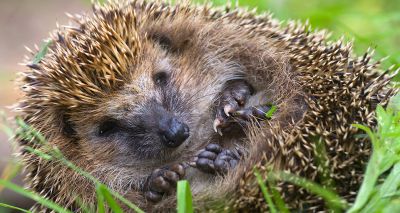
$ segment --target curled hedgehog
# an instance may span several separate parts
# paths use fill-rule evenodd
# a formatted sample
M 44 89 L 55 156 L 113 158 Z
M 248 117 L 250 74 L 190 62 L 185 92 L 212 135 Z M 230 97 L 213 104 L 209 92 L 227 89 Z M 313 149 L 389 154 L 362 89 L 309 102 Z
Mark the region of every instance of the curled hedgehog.
M 266 167 L 288 171 L 317 182 L 321 181 L 320 167 L 315 160 L 316 141 L 323 141 L 326 147 L 328 175 L 336 184 L 333 188 L 351 203 L 361 181 L 364 167 L 370 153 L 370 145 L 366 139 L 353 137 L 358 131 L 351 123 L 374 125 L 374 110 L 377 104 L 385 104 L 395 91 L 388 86 L 391 76 L 379 70 L 379 62 L 371 62 L 369 53 L 357 59 L 352 56 L 350 44 L 326 42 L 326 32 L 311 32 L 309 27 L 295 22 L 283 26 L 269 15 L 259 15 L 236 8 L 212 9 L 208 6 L 170 5 L 166 3 L 134 0 L 120 3 L 108 3 L 104 6 L 94 5 L 92 15 L 71 16 L 77 25 L 58 29 L 52 38 L 48 53 L 37 63 L 26 63 L 30 69 L 21 73 L 20 85 L 24 95 L 17 109 L 25 122 L 42 133 L 50 144 L 58 147 L 65 157 L 143 209 L 150 211 L 175 210 L 175 189 L 177 181 L 187 179 L 191 186 L 195 207 L 200 210 L 261 211 L 267 208 L 253 174 L 254 166 L 263 172 Z M 45 161 L 24 149 L 27 145 L 45 151 L 44 147 L 21 139 L 21 155 L 28 173 L 27 178 L 31 189 L 71 210 L 79 211 L 80 204 L 96 204 L 96 193 L 92 182 L 55 161 Z M 310 211 L 324 210 L 324 201 L 292 185 L 282 182 L 277 185 L 290 208 Z M 277 111 L 270 117 L 265 114 L 275 107 Z M 45 210 L 38 205 L 34 209 Z

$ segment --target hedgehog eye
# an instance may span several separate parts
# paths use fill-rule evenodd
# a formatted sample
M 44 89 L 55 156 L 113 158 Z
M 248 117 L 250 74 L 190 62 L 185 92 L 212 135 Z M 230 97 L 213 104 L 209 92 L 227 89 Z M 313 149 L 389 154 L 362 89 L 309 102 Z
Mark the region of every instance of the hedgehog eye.
M 166 72 L 160 72 L 156 73 L 153 77 L 153 79 L 156 85 L 161 86 L 165 85 L 166 83 L 167 85 L 168 75 Z
M 116 121 L 112 120 L 109 120 L 102 122 L 99 127 L 98 134 L 99 136 L 104 137 L 108 136 L 118 131 L 119 127 L 118 123 Z

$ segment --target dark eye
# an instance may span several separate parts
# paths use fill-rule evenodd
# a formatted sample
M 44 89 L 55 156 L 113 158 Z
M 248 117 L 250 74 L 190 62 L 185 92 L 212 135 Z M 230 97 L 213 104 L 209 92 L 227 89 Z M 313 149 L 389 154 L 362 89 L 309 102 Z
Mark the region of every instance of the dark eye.
M 108 120 L 106 121 L 105 121 L 100 124 L 98 132 L 99 136 L 104 137 L 108 136 L 118 131 L 119 127 L 117 121 L 112 120 Z
M 155 84 L 161 86 L 167 84 L 168 76 L 169 75 L 165 72 L 160 72 L 156 73 L 153 77 L 153 81 L 154 79 Z

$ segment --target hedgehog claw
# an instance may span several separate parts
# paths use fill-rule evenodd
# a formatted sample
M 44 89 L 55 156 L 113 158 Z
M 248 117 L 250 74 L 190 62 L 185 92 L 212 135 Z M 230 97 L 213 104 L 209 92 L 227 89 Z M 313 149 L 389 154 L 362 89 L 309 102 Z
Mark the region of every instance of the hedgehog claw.
M 213 128 L 216 133 L 218 132 L 218 130 L 219 120 L 217 119 L 215 119 L 213 124 Z
M 222 136 L 222 132 L 220 127 L 222 123 L 221 122 L 219 119 L 215 119 L 213 124 L 213 128 L 215 132 Z
M 224 112 L 227 117 L 229 117 L 231 113 L 235 111 L 233 107 L 230 105 L 225 105 L 224 108 Z
M 222 136 L 222 129 L 229 126 L 231 119 L 237 110 L 241 109 L 245 104 L 248 98 L 252 93 L 252 88 L 246 81 L 242 80 L 235 80 L 229 82 L 225 89 L 222 93 L 221 99 L 219 101 L 218 106 L 216 110 L 216 118 L 213 124 L 213 128 L 215 132 Z

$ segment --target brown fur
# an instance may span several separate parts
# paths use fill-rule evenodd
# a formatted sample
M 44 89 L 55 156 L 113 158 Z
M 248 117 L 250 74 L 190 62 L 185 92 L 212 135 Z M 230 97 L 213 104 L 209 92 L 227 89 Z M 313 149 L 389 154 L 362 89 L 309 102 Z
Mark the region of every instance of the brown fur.
M 390 89 L 382 100 L 377 91 L 388 83 L 388 78 L 384 77 L 374 80 L 377 74 L 371 74 L 377 65 L 368 63 L 369 56 L 359 59 L 349 58 L 350 47 L 325 43 L 322 33 L 309 33 L 307 29 L 294 25 L 283 28 L 268 16 L 257 17 L 250 13 L 238 10 L 223 12 L 206 7 L 170 6 L 159 3 L 144 3 L 135 1 L 127 3 L 110 4 L 102 8 L 95 6 L 93 17 L 77 18 L 77 28 L 60 30 L 54 39 L 49 52 L 36 67 L 23 73 L 21 83 L 25 95 L 19 108 L 25 121 L 41 132 L 52 145 L 56 145 L 70 161 L 92 174 L 111 188 L 123 194 L 142 208 L 155 211 L 159 210 L 174 209 L 174 196 L 168 197 L 158 204 L 154 205 L 144 200 L 141 188 L 144 180 L 153 170 L 166 165 L 189 161 L 198 151 L 212 141 L 227 147 L 238 145 L 245 148 L 248 154 L 235 169 L 229 172 L 225 177 L 205 175 L 190 167 L 186 173 L 194 194 L 195 204 L 198 209 L 265 209 L 266 206 L 251 171 L 256 164 L 262 171 L 268 164 L 277 169 L 284 169 L 317 181 L 317 166 L 313 159 L 313 137 L 321 137 L 327 144 L 333 179 L 341 181 L 336 188 L 344 195 L 357 188 L 360 181 L 362 166 L 353 175 L 345 170 L 351 168 L 347 161 L 358 151 L 357 165 L 362 165 L 369 153 L 369 145 L 362 145 L 360 139 L 349 138 L 358 130 L 345 125 L 353 123 L 373 124 L 373 109 L 380 100 L 384 101 L 393 93 Z M 107 143 L 94 136 L 95 129 L 103 119 L 110 117 L 128 122 L 140 113 L 157 113 L 146 111 L 150 100 L 163 101 L 167 96 L 170 109 L 188 124 L 191 130 L 190 138 L 177 149 L 153 149 L 143 155 L 127 148 L 125 143 Z M 214 118 L 215 103 L 226 82 L 234 79 L 244 79 L 254 86 L 257 92 L 248 102 L 249 106 L 261 104 L 267 101 L 278 105 L 278 110 L 272 120 L 247 128 L 244 133 L 235 133 L 221 137 L 212 130 L 212 122 Z M 95 193 L 91 182 L 55 162 L 42 160 L 30 153 L 23 151 L 30 187 L 41 194 L 71 209 L 76 208 L 75 198 L 79 196 L 84 203 L 95 203 Z M 323 204 L 301 190 L 298 195 L 293 187 L 282 183 L 282 191 L 286 200 L 293 203 L 292 208 L 304 208 L 303 203 L 321 210 Z M 151 76 L 164 69 L 171 74 L 171 87 L 165 94 L 156 89 Z M 166 36 L 171 43 L 166 48 L 159 44 Z M 357 109 L 360 114 L 346 111 Z M 348 184 L 352 184 L 348 190 L 342 190 Z

